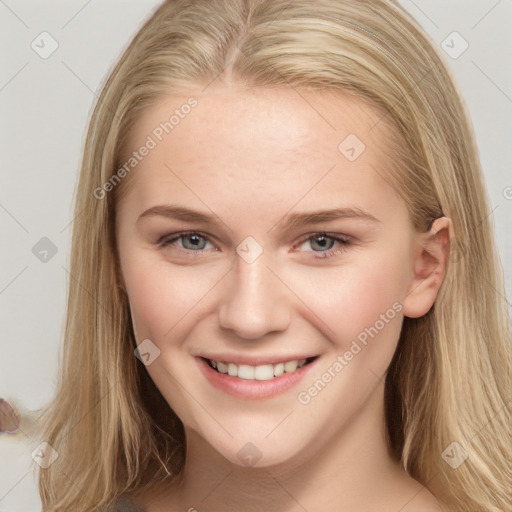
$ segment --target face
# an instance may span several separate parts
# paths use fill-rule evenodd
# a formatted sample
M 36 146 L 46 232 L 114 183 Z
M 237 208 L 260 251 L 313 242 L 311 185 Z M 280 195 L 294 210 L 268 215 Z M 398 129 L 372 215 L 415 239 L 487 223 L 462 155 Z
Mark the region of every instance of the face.
M 406 206 L 386 178 L 386 171 L 396 163 L 386 151 L 388 135 L 376 110 L 340 94 L 286 89 L 243 89 L 221 86 L 167 97 L 143 113 L 131 134 L 124 155 L 127 159 L 151 138 L 155 144 L 131 172 L 129 189 L 117 206 L 117 237 L 123 280 L 129 299 L 137 344 L 145 342 L 148 374 L 189 431 L 195 431 L 208 445 L 233 463 L 243 465 L 251 455 L 262 466 L 280 463 L 331 442 L 364 408 L 378 387 L 395 350 L 413 279 L 418 234 L 412 229 Z M 172 129 L 157 131 L 176 109 L 182 113 Z M 193 108 L 183 108 L 191 96 L 196 99 Z

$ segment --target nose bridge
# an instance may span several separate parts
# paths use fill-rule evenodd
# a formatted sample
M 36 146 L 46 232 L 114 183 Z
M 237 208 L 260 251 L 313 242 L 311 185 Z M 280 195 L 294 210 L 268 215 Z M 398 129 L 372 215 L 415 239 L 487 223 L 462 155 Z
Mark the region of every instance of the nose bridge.
M 224 290 L 219 310 L 219 322 L 221 327 L 235 331 L 239 337 L 247 339 L 254 339 L 265 336 L 269 332 L 286 329 L 290 319 L 290 314 L 286 300 L 285 287 L 266 265 L 271 265 L 265 252 L 261 253 L 256 259 L 244 258 L 244 253 L 240 252 L 235 259 L 232 270 L 229 274 L 228 283 Z

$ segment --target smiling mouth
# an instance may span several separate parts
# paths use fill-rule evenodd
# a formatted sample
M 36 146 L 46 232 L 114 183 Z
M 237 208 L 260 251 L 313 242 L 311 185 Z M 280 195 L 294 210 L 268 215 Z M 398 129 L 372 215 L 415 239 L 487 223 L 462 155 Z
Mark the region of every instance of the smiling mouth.
M 217 361 L 213 361 L 206 358 L 203 358 L 213 370 L 219 373 L 229 375 L 229 376 L 245 380 L 265 381 L 274 379 L 285 374 L 293 373 L 314 361 L 319 356 L 316 356 L 305 359 L 293 360 L 282 363 L 272 364 L 267 364 L 254 366 L 243 364 L 238 365 L 231 362 Z

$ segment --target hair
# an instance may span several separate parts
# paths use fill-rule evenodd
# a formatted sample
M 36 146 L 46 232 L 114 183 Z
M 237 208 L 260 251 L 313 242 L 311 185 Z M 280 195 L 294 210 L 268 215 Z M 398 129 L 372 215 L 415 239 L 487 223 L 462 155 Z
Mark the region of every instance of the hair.
M 120 155 L 129 133 L 142 112 L 168 94 L 186 91 L 191 85 L 208 84 L 221 74 L 234 83 L 249 87 L 289 87 L 348 94 L 377 110 L 392 142 L 389 150 L 396 163 L 390 175 L 407 206 L 415 230 L 425 231 L 436 217 L 450 217 L 454 231 L 447 270 L 433 308 L 421 318 L 405 318 L 396 350 L 385 380 L 386 429 L 390 456 L 401 462 L 407 473 L 427 487 L 451 511 L 512 512 L 511 498 L 511 328 L 487 193 L 469 114 L 441 55 L 419 25 L 397 2 L 390 0 L 179 0 L 163 2 L 147 19 L 110 72 L 92 114 L 87 132 L 75 204 L 66 326 L 55 398 L 43 409 L 41 438 L 58 452 L 58 461 L 39 471 L 38 484 L 44 511 L 110 511 L 120 497 L 148 489 L 158 482 L 167 483 L 183 468 L 186 446 L 183 426 L 134 354 L 136 342 L 131 322 L 128 298 L 122 282 L 115 233 L 116 206 L 134 176 L 127 176 L 101 198 L 94 191 L 109 181 L 122 163 Z M 455 441 L 469 457 L 455 469 L 442 458 Z

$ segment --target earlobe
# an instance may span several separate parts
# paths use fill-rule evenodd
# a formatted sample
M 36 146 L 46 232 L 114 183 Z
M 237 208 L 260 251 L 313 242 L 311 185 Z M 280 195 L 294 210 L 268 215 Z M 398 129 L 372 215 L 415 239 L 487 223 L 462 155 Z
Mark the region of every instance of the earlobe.
M 428 232 L 419 236 L 414 252 L 413 273 L 409 288 L 403 303 L 404 316 L 412 318 L 418 318 L 428 313 L 434 303 L 446 273 L 450 250 L 450 242 L 453 238 L 453 227 L 450 219 L 446 217 L 440 217 L 433 222 Z

